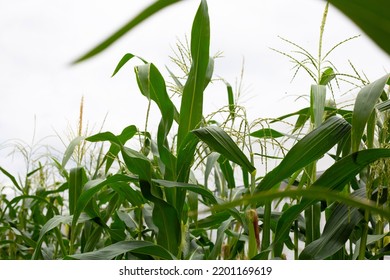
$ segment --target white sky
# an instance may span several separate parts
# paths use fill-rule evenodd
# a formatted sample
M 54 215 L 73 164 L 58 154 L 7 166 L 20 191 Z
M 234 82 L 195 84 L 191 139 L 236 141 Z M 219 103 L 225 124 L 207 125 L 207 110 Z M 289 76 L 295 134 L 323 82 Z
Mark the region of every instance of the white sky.
M 110 78 L 113 70 L 122 56 L 129 51 L 155 64 L 166 77 L 165 65 L 171 65 L 168 58 L 178 38 L 183 39 L 185 35 L 190 35 L 191 26 L 199 1 L 188 0 L 170 7 L 142 24 L 100 55 L 76 66 L 70 66 L 70 62 L 88 50 L 114 31 L 152 1 L 118 0 L 114 1 L 82 0 L 55 1 L 51 0 L 0 0 L 0 144 L 15 138 L 31 143 L 36 118 L 36 140 L 56 133 L 66 135 L 68 123 L 76 127 L 81 96 L 85 97 L 84 119 L 89 125 L 99 127 L 108 112 L 108 116 L 104 128 L 118 134 L 125 126 L 132 124 L 143 127 L 147 102 L 137 89 L 133 68 L 138 62 L 129 63 L 116 77 Z M 243 59 L 245 59 L 244 94 L 241 104 L 247 107 L 250 119 L 280 116 L 293 111 L 305 105 L 304 101 L 295 102 L 295 96 L 308 93 L 311 81 L 302 72 L 291 85 L 292 65 L 286 57 L 269 50 L 270 46 L 288 53 L 294 49 L 280 40 L 278 36 L 286 38 L 300 45 L 316 55 L 320 22 L 325 2 L 318 0 L 208 0 L 212 28 L 211 53 L 223 51 L 224 57 L 216 61 L 215 75 L 223 77 L 233 85 L 239 76 Z M 348 60 L 353 62 L 358 71 L 364 71 L 372 81 L 383 76 L 389 69 L 389 57 L 380 50 L 364 35 L 340 47 L 330 58 L 340 71 L 352 73 Z M 326 50 L 344 39 L 363 33 L 332 7 L 329 12 L 323 45 Z M 218 109 L 227 100 L 224 85 L 218 83 L 204 95 L 207 105 L 206 112 Z M 12 159 L 6 156 L 10 149 L 1 149 L 0 154 L 0 166 L 11 170 L 20 164 L 12 164 Z M 43 141 L 58 147 L 62 147 L 59 139 L 55 137 Z

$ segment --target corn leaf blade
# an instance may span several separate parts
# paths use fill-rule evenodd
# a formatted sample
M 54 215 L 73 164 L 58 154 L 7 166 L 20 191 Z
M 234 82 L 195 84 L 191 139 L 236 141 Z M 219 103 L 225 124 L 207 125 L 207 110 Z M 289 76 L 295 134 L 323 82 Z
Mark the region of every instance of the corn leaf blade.
M 207 83 L 207 79 L 209 66 L 210 25 L 210 22 L 208 13 L 208 9 L 206 1 L 202 0 L 193 22 L 191 36 L 191 49 L 192 63 L 188 77 L 188 78 L 184 86 L 180 110 L 180 118 L 177 139 L 178 148 L 182 145 L 188 133 L 193 129 L 200 125 L 202 119 L 203 103 L 203 92 Z
M 383 91 L 384 87 L 389 79 L 390 78 L 390 74 L 387 75 L 364 87 L 359 93 L 356 99 L 352 117 L 352 128 L 351 135 L 352 151 L 354 152 L 358 151 L 365 128 L 370 117 Z
M 357 25 L 379 46 L 390 55 L 390 19 L 388 12 L 390 9 L 390 2 L 387 0 L 377 0 L 373 1 L 359 0 L 350 1 L 338 0 L 330 0 L 329 2 L 341 11 L 353 21 Z
M 92 49 L 74 61 L 73 64 L 75 64 L 90 58 L 98 54 L 106 49 L 128 32 L 145 20 L 147 19 L 161 10 L 182 0 L 158 0 L 153 3 L 146 8 L 137 15 L 118 30 Z
M 175 258 L 172 254 L 160 246 L 146 241 L 121 241 L 114 244 L 105 247 L 97 251 L 71 255 L 69 258 L 83 260 L 109 260 L 115 258 L 116 256 L 130 252 L 147 255 L 149 256 L 153 256 L 159 259 L 168 260 L 174 260 Z
M 251 173 L 255 172 L 255 167 L 251 163 L 246 156 L 233 140 L 224 130 L 219 127 L 215 126 L 209 126 L 203 128 L 197 129 L 192 131 L 197 137 L 205 143 L 212 149 L 231 161 L 239 165 Z
M 263 191 L 268 190 L 297 171 L 323 156 L 324 154 L 341 140 L 350 132 L 350 125 L 343 119 L 336 117 L 331 117 L 320 126 L 308 134 L 295 144 L 286 155 L 279 165 L 266 175 L 257 187 L 257 191 Z

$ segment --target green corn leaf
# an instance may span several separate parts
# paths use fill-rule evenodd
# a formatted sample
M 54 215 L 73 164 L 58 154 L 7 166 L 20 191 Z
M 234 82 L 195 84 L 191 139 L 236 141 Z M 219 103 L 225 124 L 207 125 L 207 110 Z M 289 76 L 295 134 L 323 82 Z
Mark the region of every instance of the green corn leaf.
M 24 193 L 23 189 L 22 188 L 17 181 L 13 175 L 6 170 L 4 168 L 0 167 L 0 171 L 10 179 L 13 184 L 20 192 Z
M 175 182 L 164 180 L 154 179 L 153 182 L 155 182 L 162 186 L 169 188 L 182 188 L 187 190 L 201 195 L 208 199 L 212 204 L 218 204 L 217 200 L 216 199 L 211 191 L 201 186 L 187 183 Z
M 133 188 L 129 186 L 128 182 L 118 182 L 116 183 L 112 183 L 111 182 L 110 187 L 123 198 L 125 199 L 129 202 L 134 206 L 141 207 L 146 201 L 138 190 L 134 190 Z
M 148 181 L 140 180 L 140 185 L 143 196 L 154 203 L 152 217 L 154 225 L 158 228 L 157 237 L 157 244 L 163 247 L 173 254 L 175 255 L 178 253 L 181 243 L 181 224 L 179 219 L 178 212 L 174 207 L 165 201 L 156 196 L 152 192 L 152 186 Z
M 197 223 L 190 224 L 190 228 L 214 229 L 217 228 L 225 221 L 231 217 L 231 214 L 227 211 L 221 211 L 210 215 L 197 221 Z
M 388 12 L 390 9 L 390 2 L 387 0 L 377 0 L 373 1 L 361 0 L 348 1 L 342 0 L 330 0 L 329 2 L 347 16 L 358 26 L 379 46 L 390 55 L 390 19 Z
M 117 156 L 121 150 L 121 147 L 137 133 L 137 129 L 135 125 L 130 125 L 122 130 L 121 134 L 116 136 L 110 132 L 104 132 L 96 134 L 85 139 L 88 141 L 93 142 L 107 141 L 111 142 L 109 150 L 103 159 L 106 161 L 106 165 L 105 172 L 107 173 L 110 168 L 114 162 Z
M 308 134 L 295 144 L 286 155 L 280 164 L 265 176 L 261 182 L 257 185 L 257 191 L 263 191 L 271 189 L 274 186 L 290 176 L 295 172 L 321 157 L 330 149 L 347 135 L 350 130 L 350 125 L 343 119 L 336 117 L 331 117 L 322 124 L 322 125 Z
M 180 118 L 177 138 L 177 144 L 179 148 L 182 145 L 188 133 L 200 125 L 202 119 L 203 99 L 203 92 L 208 81 L 209 71 L 209 56 L 210 34 L 210 23 L 207 4 L 205 0 L 202 0 L 193 22 L 191 36 L 191 49 L 192 63 L 188 77 L 188 78 L 184 86 L 180 110 Z
M 232 221 L 232 218 L 229 218 L 229 219 L 221 223 L 217 231 L 217 238 L 215 242 L 214 246 L 208 257 L 209 260 L 216 260 L 217 258 L 220 254 L 222 247 L 223 240 L 225 239 L 225 232 L 228 228 L 230 225 Z
M 144 63 L 147 64 L 147 61 L 146 61 L 140 57 L 137 56 L 130 53 L 126 53 L 119 62 L 114 71 L 111 77 L 115 76 L 124 65 L 130 60 L 135 57 L 139 59 Z
M 367 237 L 367 240 L 366 245 L 368 245 L 378 241 L 389 235 L 389 232 L 386 232 L 388 233 L 377 235 L 373 235 L 369 234 Z M 376 253 L 373 259 L 379 259 L 385 255 L 389 255 L 389 252 L 388 252 L 384 254 L 378 253 Z M 359 250 L 357 249 L 355 249 L 352 259 L 355 260 L 357 259 L 359 254 Z M 355 247 L 356 248 L 360 248 L 361 239 L 360 239 L 356 242 Z M 381 252 L 382 251 L 383 253 L 383 249 L 379 251 Z
M 390 99 L 388 100 L 387 100 L 378 104 L 376 107 L 380 112 L 382 112 L 386 111 L 390 109 Z
M 315 259 L 319 260 L 327 258 L 339 251 L 346 243 L 355 227 L 363 218 L 363 216 L 357 208 L 352 208 L 343 204 L 338 204 L 333 210 L 325 225 L 323 232 L 320 238 L 314 241 L 304 248 L 299 257 L 299 259 Z M 366 193 L 365 188 L 362 188 L 352 194 L 353 197 L 359 197 L 364 198 Z
M 256 171 L 255 167 L 254 167 L 242 151 L 228 134 L 224 130 L 219 127 L 215 126 L 210 126 L 198 129 L 192 131 L 197 137 L 207 144 L 210 148 L 219 153 L 229 160 L 239 165 L 251 173 Z
M 372 162 L 381 158 L 390 157 L 390 149 L 369 149 L 357 152 L 347 156 L 338 161 L 325 171 L 313 184 L 310 189 L 322 188 L 333 191 L 341 191 L 347 183 L 351 181 L 362 169 Z M 292 224 L 301 212 L 317 201 L 327 198 L 323 197 L 320 199 L 304 199 L 298 204 L 293 206 L 283 213 L 278 223 L 274 241 L 275 254 L 281 254 L 283 241 L 287 238 L 289 232 Z
M 68 257 L 72 259 L 89 260 L 109 260 L 114 258 L 117 256 L 124 254 L 128 252 L 146 255 L 155 257 L 156 259 L 169 260 L 174 260 L 175 258 L 172 254 L 160 246 L 146 241 L 121 241 L 114 244 L 105 247 L 97 251 L 79 254 L 75 254 Z
M 224 178 L 228 184 L 228 188 L 231 189 L 237 188 L 236 187 L 235 179 L 234 175 L 234 171 L 232 167 L 229 162 L 224 156 L 220 155 L 219 159 L 218 160 L 219 165 L 224 177 Z
M 225 82 L 227 90 L 228 98 L 228 104 L 230 115 L 230 117 L 233 121 L 235 117 L 235 107 L 236 109 L 234 98 L 233 90 L 231 85 L 227 82 Z
M 310 96 L 311 106 L 310 108 L 311 112 L 311 118 L 312 122 L 314 125 L 314 127 L 318 127 L 322 123 L 324 116 L 325 107 L 326 95 L 326 86 L 322 85 L 312 85 L 311 88 L 311 92 Z
M 85 54 L 80 57 L 73 62 L 75 64 L 90 58 L 98 54 L 106 49 L 128 32 L 145 20 L 147 19 L 161 10 L 173 4 L 182 1 L 180 0 L 158 0 L 153 3 L 147 7 L 136 16 L 102 42 L 89 51 Z
M 41 229 L 40 232 L 39 236 L 32 259 L 37 259 L 39 255 L 43 241 L 43 239 L 47 233 L 48 233 L 52 230 L 57 227 L 61 224 L 66 224 L 70 225 L 73 217 L 70 215 L 56 215 L 46 222 Z M 79 223 L 83 223 L 86 221 L 91 219 L 89 216 L 85 215 L 81 215 L 78 220 Z
M 170 179 L 175 179 L 176 158 L 171 152 L 167 142 L 167 136 L 172 126 L 176 109 L 167 92 L 164 79 L 156 67 L 152 64 L 146 64 L 141 66 L 136 67 L 136 74 L 139 87 L 143 95 L 155 102 L 159 108 L 162 116 L 158 129 L 157 143 L 160 157 L 165 166 L 165 178 Z
M 137 133 L 137 129 L 135 125 L 130 125 L 122 130 L 121 134 L 117 136 L 110 132 L 106 132 L 98 133 L 92 136 L 87 137 L 85 140 L 92 142 L 96 142 L 107 141 L 114 143 L 120 146 L 124 144 L 130 139 Z
M 321 85 L 325 86 L 329 84 L 336 76 L 334 72 L 333 68 L 329 67 L 327 67 L 323 72 L 321 76 L 320 82 L 319 85 Z
M 352 151 L 355 152 L 359 150 L 360 145 L 364 130 L 371 115 L 383 91 L 384 87 L 389 79 L 390 78 L 390 74 L 387 75 L 364 87 L 359 93 L 356 99 L 352 119 L 352 128 L 351 135 L 352 147 Z
M 154 175 L 153 168 L 151 163 L 149 159 L 141 153 L 127 147 L 122 147 L 121 152 L 122 156 L 127 167 L 129 171 L 138 176 L 140 180 L 147 180 L 147 181 L 151 180 Z
M 120 174 L 116 174 L 104 180 L 102 179 L 98 179 L 89 181 L 85 184 L 84 188 L 77 201 L 76 207 L 73 216 L 72 224 L 72 228 L 75 228 L 77 221 L 80 216 L 82 212 L 96 193 L 101 190 L 104 186 L 119 182 L 134 182 L 138 181 L 138 178 Z
M 66 150 L 64 153 L 64 156 L 62 162 L 62 167 L 65 168 L 65 166 L 73 154 L 77 146 L 81 144 L 81 142 L 86 138 L 82 136 L 79 136 L 77 137 L 71 141 Z
M 286 135 L 282 133 L 273 129 L 269 128 L 264 128 L 255 131 L 250 134 L 250 136 L 258 138 L 269 138 L 274 139 L 278 138 L 283 137 Z
M 177 153 L 178 154 L 177 163 L 177 181 L 182 182 L 187 182 L 189 178 L 190 169 L 193 163 L 194 158 L 194 154 L 196 150 L 197 145 L 199 142 L 199 138 L 198 138 L 193 134 L 187 134 L 187 135 L 184 141 L 183 145 L 180 146 L 180 148 Z
M 213 152 L 207 156 L 206 166 L 204 174 L 204 186 L 207 187 L 208 185 L 208 179 L 214 166 L 218 159 L 220 155 L 221 154 L 215 153 L 217 152 Z
M 68 184 L 69 188 L 69 209 L 70 215 L 73 215 L 76 209 L 77 202 L 78 200 L 85 183 L 86 183 L 87 179 L 86 173 L 84 168 L 80 167 L 78 167 L 70 170 L 69 176 L 69 180 Z

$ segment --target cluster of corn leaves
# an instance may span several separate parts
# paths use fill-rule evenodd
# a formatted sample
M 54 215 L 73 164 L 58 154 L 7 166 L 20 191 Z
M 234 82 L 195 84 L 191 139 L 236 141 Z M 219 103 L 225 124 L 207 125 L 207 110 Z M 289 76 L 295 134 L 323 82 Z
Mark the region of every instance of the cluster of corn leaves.
M 207 126 L 202 113 L 204 92 L 212 78 L 213 61 L 209 54 L 210 28 L 207 3 L 203 0 L 195 16 L 191 36 L 192 65 L 185 84 L 176 81 L 183 91 L 179 110 L 168 96 L 165 80 L 155 65 L 144 60 L 142 65 L 135 67 L 135 73 L 140 91 L 149 101 L 156 104 L 161 114 L 156 138 L 132 125 L 127 127 L 118 136 L 110 132 L 99 133 L 86 139 L 91 142 L 102 142 L 110 144 L 101 163 L 104 176 L 92 175 L 83 167 L 74 168 L 67 173 L 64 168 L 72 150 L 80 139 L 73 142 L 59 167 L 66 181 L 53 191 L 41 191 L 31 196 L 5 169 L 1 169 L 23 194 L 9 201 L 3 196 L 0 207 L 2 257 L 15 258 L 130 259 L 237 259 L 242 258 L 259 259 L 282 258 L 286 249 L 295 252 L 295 257 L 302 259 L 329 259 L 380 258 L 390 253 L 387 225 L 390 217 L 387 194 L 386 158 L 390 156 L 387 111 L 390 107 L 386 89 L 390 75 L 386 75 L 361 89 L 356 99 L 353 112 L 325 107 L 326 91 L 333 74 L 326 68 L 318 84 L 311 86 L 311 106 L 279 119 L 297 116 L 296 131 L 309 122 L 314 128 L 297 142 L 274 169 L 261 178 L 256 178 L 256 169 L 236 142 L 218 125 Z M 234 195 L 227 198 L 217 191 L 199 183 L 194 177 L 194 163 L 199 154 L 207 158 L 206 174 L 210 174 L 212 168 L 219 171 L 219 179 L 226 183 Z M 179 1 L 160 0 L 154 3 L 111 37 L 81 59 L 85 59 L 100 52 L 137 24 L 159 10 Z M 321 176 L 316 176 L 316 161 L 330 153 L 335 161 Z M 250 137 L 281 137 L 285 134 L 270 129 L 263 129 L 251 133 Z M 292 199 L 279 211 L 273 210 L 272 203 L 288 197 Z M 143 146 L 139 149 L 130 148 L 135 137 L 143 137 Z M 127 54 L 119 63 L 114 75 L 135 55 Z M 63 211 L 60 193 L 67 193 L 68 212 Z M 235 168 L 241 169 L 243 187 L 237 186 Z M 230 112 L 234 117 L 234 103 L 228 86 Z M 333 1 L 343 11 L 344 1 Z M 279 188 L 284 180 L 290 183 L 286 189 Z M 321 219 L 325 220 L 325 226 L 321 227 Z M 119 169 L 112 168 L 118 162 Z

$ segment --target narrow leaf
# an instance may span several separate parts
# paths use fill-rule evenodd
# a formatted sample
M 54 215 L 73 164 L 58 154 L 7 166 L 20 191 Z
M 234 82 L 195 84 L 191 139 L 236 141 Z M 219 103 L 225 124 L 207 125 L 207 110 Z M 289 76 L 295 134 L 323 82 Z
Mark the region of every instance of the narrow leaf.
M 201 195 L 205 197 L 210 200 L 210 202 L 214 204 L 218 204 L 217 200 L 216 199 L 211 191 L 201 186 L 187 183 L 175 182 L 165 180 L 161 180 L 155 179 L 152 181 L 155 182 L 162 186 L 170 188 L 182 188 Z
M 73 215 L 76 209 L 77 202 L 80 195 L 83 187 L 87 180 L 86 174 L 84 168 L 80 167 L 77 167 L 70 170 L 69 179 L 69 211 L 70 215 Z
M 193 129 L 199 126 L 202 119 L 203 101 L 203 93 L 207 80 L 207 72 L 209 68 L 209 56 L 210 34 L 210 22 L 208 13 L 208 9 L 206 1 L 202 0 L 193 22 L 191 36 L 191 49 L 192 63 L 188 78 L 184 86 L 180 110 L 180 118 L 178 132 L 178 148 L 182 145 L 187 134 Z
M 210 126 L 198 129 L 192 131 L 196 136 L 204 142 L 212 149 L 219 153 L 231 161 L 236 163 L 251 173 L 255 172 L 255 168 L 248 159 L 242 151 L 228 134 L 224 130 L 219 127 L 215 126 Z
M 126 254 L 124 253 L 130 252 L 152 256 L 158 259 L 169 260 L 176 259 L 173 255 L 163 248 L 150 242 L 142 241 L 121 241 L 114 244 L 105 247 L 97 251 L 80 254 L 76 254 L 69 256 L 70 258 L 84 260 L 109 260 L 114 258 L 119 255 Z
M 358 151 L 364 131 L 365 127 L 377 103 L 388 80 L 389 80 L 390 74 L 385 75 L 385 76 L 366 86 L 361 90 L 356 98 L 352 119 L 352 128 L 351 135 L 352 147 L 352 151 L 354 152 Z
M 142 11 L 136 16 L 114 33 L 102 42 L 73 62 L 75 64 L 90 58 L 98 54 L 109 47 L 111 45 L 136 26 L 146 19 L 167 7 L 182 0 L 158 0 L 153 3 Z
M 258 138 L 269 138 L 274 139 L 278 138 L 283 137 L 286 135 L 282 133 L 270 128 L 262 128 L 264 129 L 260 129 L 251 133 L 250 136 Z
M 81 142 L 86 138 L 82 136 L 79 136 L 77 137 L 71 141 L 66 150 L 64 153 L 64 156 L 62 162 L 62 167 L 65 168 L 65 166 L 73 154 L 74 151 L 77 146 L 81 144 Z
M 259 191 L 263 191 L 271 189 L 274 186 L 290 176 L 295 172 L 321 157 L 330 149 L 348 134 L 350 130 L 350 125 L 343 119 L 336 117 L 331 117 L 320 126 L 308 134 L 295 144 L 286 155 L 280 164 L 265 176 L 262 181 L 258 184 L 257 189 Z
M 130 60 L 135 57 L 140 59 L 141 60 L 146 64 L 148 62 L 146 61 L 140 57 L 134 55 L 130 53 L 126 53 L 119 62 L 114 71 L 111 77 L 115 76 L 118 71 Z
M 342 0 L 329 0 L 330 3 L 341 11 L 347 16 L 359 27 L 380 47 L 388 54 L 390 54 L 390 19 L 388 12 L 390 9 L 390 2 L 387 0 L 377 0 L 373 1 L 361 0 L 348 1 Z
M 310 97 L 311 105 L 310 109 L 311 111 L 311 118 L 312 122 L 314 125 L 314 127 L 318 127 L 322 123 L 324 115 L 325 104 L 326 98 L 326 86 L 322 85 L 312 85 L 311 88 L 311 93 Z
M 333 210 L 325 225 L 323 232 L 320 238 L 314 241 L 304 248 L 299 257 L 299 259 L 314 259 L 321 260 L 331 256 L 341 249 L 346 243 L 355 227 L 363 218 L 363 216 L 357 208 L 352 208 L 342 204 L 338 204 Z M 366 190 L 363 187 L 351 195 L 355 197 L 365 197 Z

